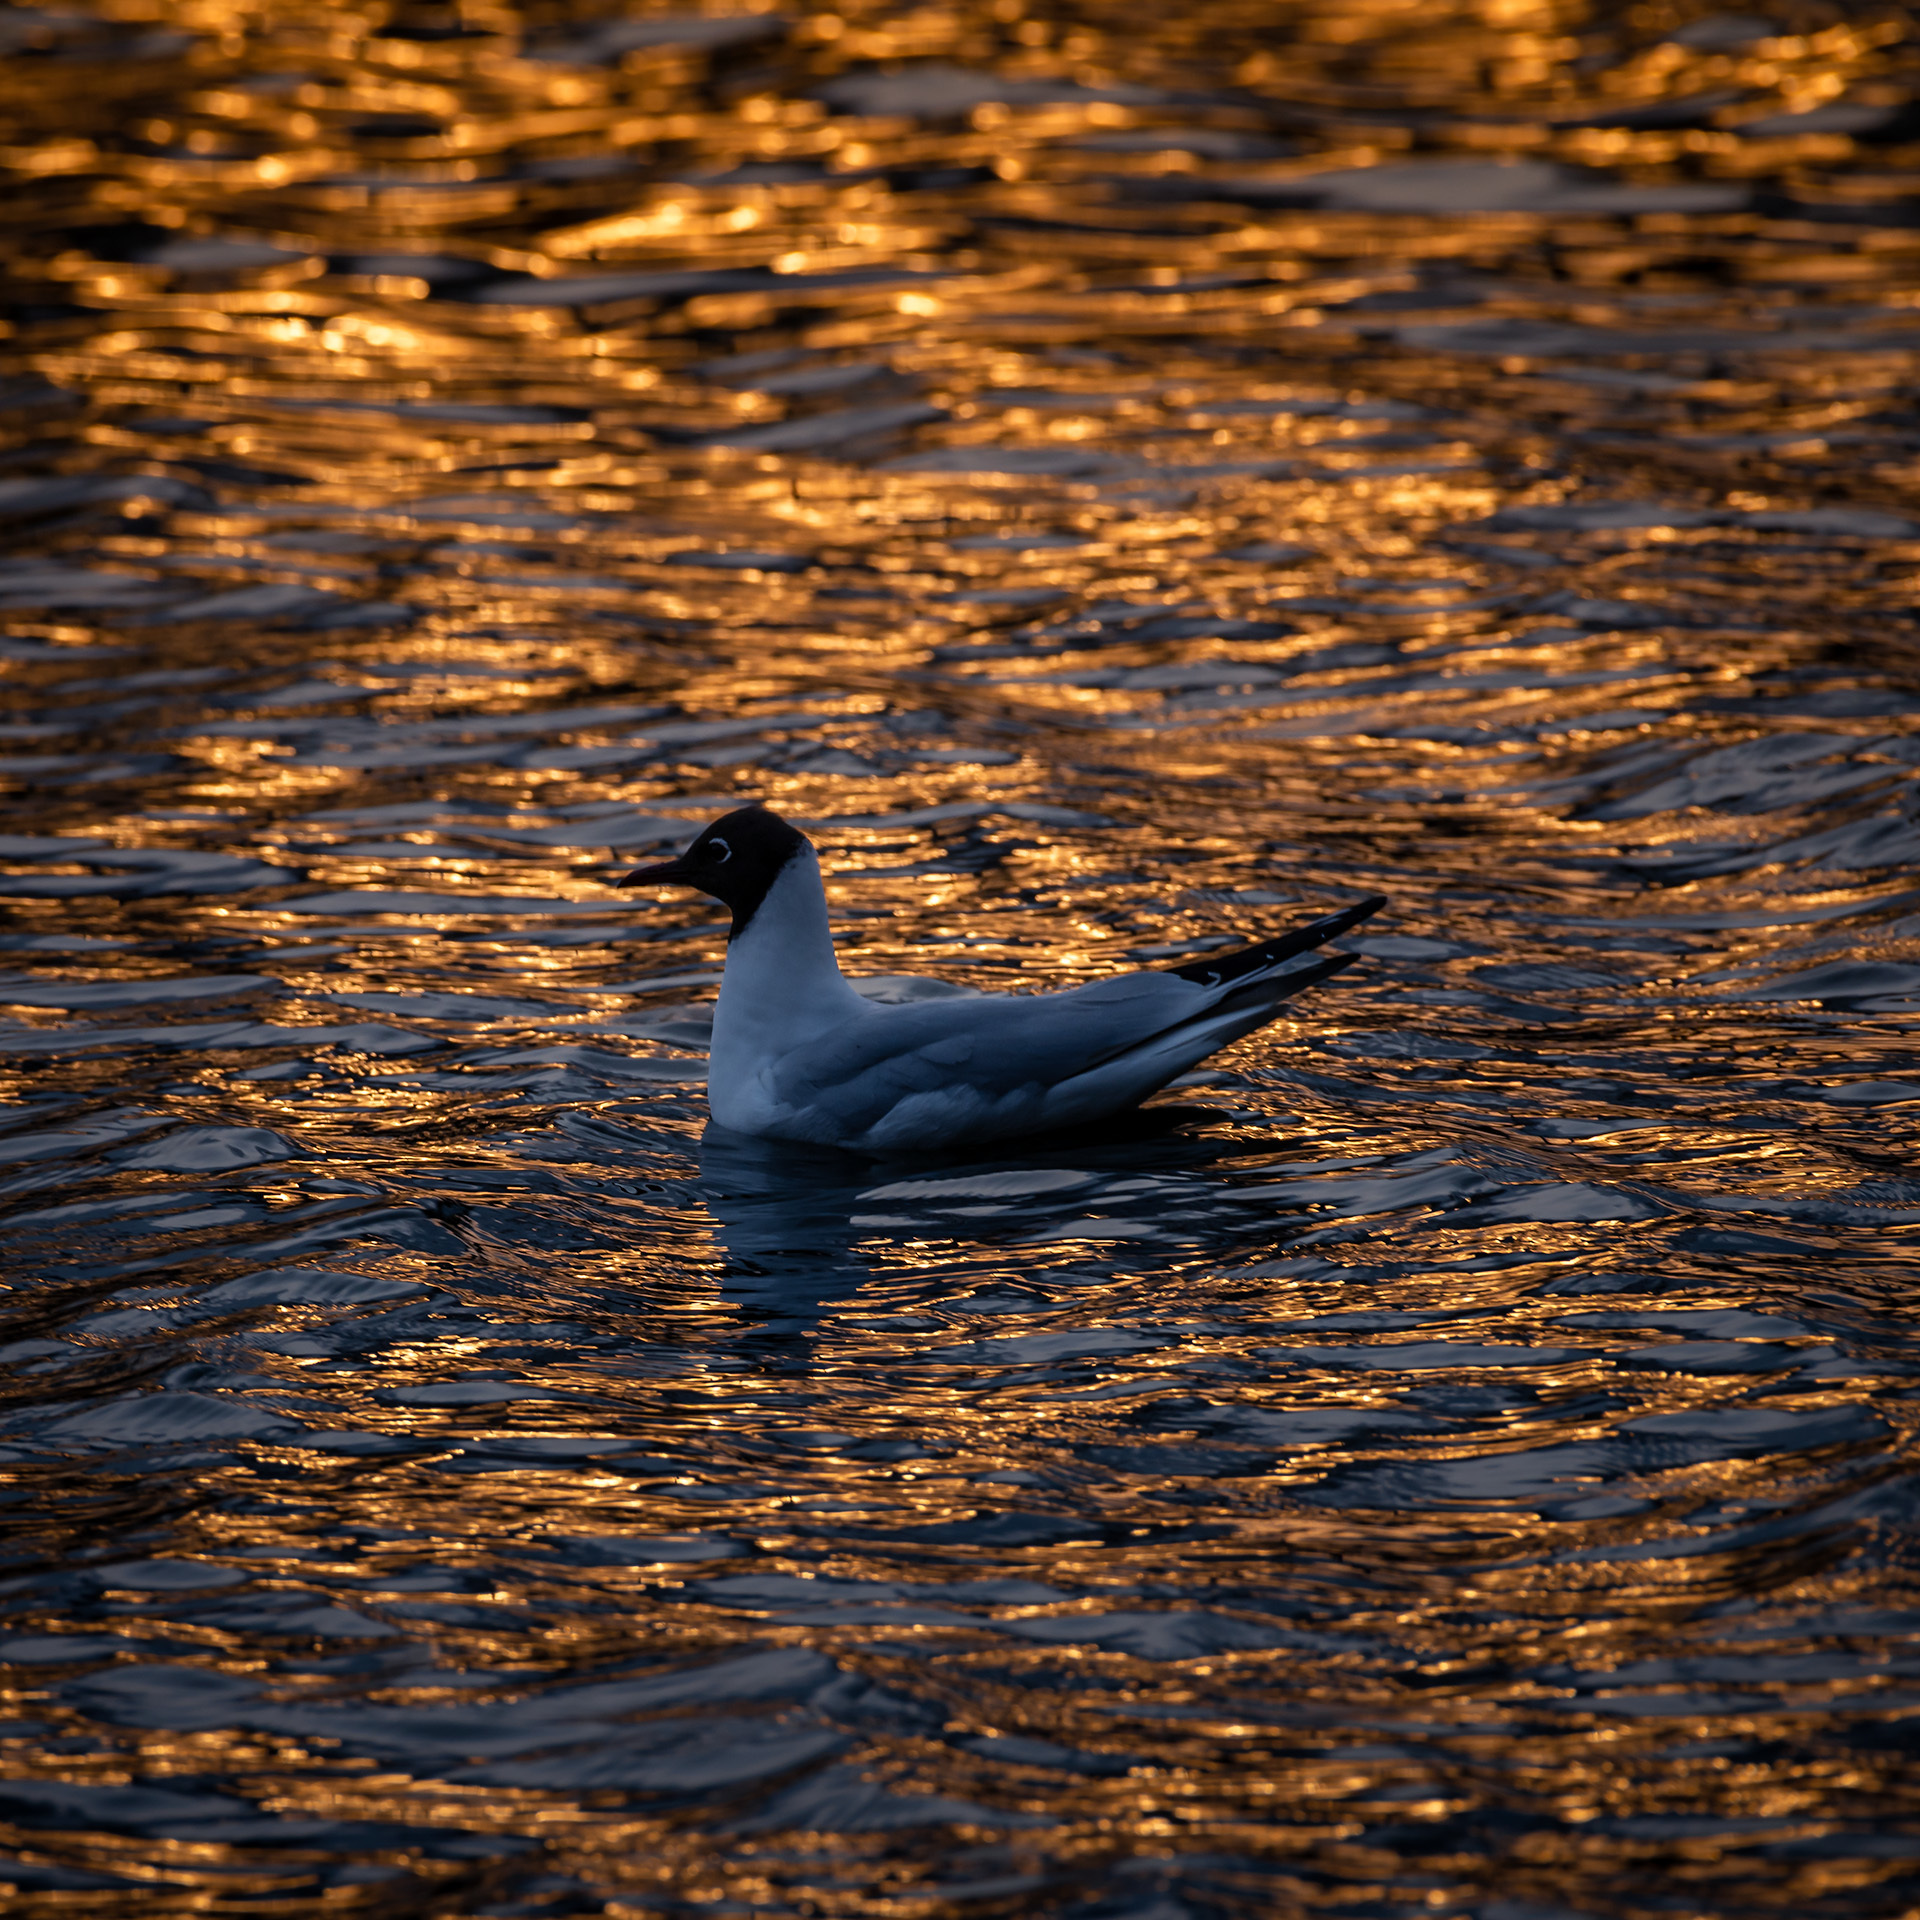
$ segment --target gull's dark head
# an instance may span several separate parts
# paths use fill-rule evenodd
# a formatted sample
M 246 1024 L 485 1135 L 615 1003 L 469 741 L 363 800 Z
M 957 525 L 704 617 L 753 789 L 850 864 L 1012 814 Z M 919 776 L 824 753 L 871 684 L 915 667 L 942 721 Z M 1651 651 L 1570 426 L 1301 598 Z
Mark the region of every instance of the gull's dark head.
M 757 805 L 735 811 L 706 827 L 683 853 L 672 860 L 636 870 L 617 883 L 621 887 L 644 885 L 686 885 L 716 898 L 733 911 L 732 938 L 742 932 L 778 876 L 797 857 L 811 849 L 809 841 L 798 830 L 772 811 Z

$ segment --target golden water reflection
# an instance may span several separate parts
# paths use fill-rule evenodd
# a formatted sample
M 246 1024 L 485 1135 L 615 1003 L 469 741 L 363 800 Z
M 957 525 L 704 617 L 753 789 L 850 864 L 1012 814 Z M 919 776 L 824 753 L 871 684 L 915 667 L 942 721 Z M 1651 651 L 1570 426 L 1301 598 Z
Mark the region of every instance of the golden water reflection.
M 1737 17 L 1676 4 L 992 5 L 710 13 L 547 5 L 244 7 L 139 0 L 0 19 L 6 209 L 7 822 L 5 1495 L 8 1909 L 370 1914 L 809 1913 L 1900 1915 L 1915 1905 L 1910 1567 L 1916 819 L 1915 29 L 1909 11 L 1776 1 Z M 1156 1127 L 931 1168 L 747 1153 L 702 1141 L 705 1020 L 724 940 L 710 906 L 612 892 L 636 856 L 757 795 L 821 842 L 849 969 L 1014 990 L 1202 951 L 1377 889 L 1362 967 L 1171 1094 Z

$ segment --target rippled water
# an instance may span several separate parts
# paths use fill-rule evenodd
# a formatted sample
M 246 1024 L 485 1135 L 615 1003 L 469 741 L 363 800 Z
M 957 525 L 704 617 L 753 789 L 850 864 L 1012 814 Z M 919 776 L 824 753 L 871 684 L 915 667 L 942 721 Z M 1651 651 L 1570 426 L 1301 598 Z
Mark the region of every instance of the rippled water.
M 5 1872 L 9 1913 L 1022 1915 L 1895 1916 L 1920 1902 L 1914 1442 L 1920 855 L 1918 29 L 1900 8 L 1768 0 L 1754 16 L 1563 0 L 1207 0 L 1146 13 L 1105 0 L 700 16 L 487 0 L 452 6 L 89 0 L 93 10 L 6 14 L 7 632 L 4 1230 Z M 709 902 L 614 893 L 610 879 L 748 796 L 803 821 L 822 847 L 849 971 L 1020 990 L 1249 939 L 1377 889 L 1359 965 L 1112 1135 L 891 1165 L 704 1144 L 703 1040 L 725 932 Z

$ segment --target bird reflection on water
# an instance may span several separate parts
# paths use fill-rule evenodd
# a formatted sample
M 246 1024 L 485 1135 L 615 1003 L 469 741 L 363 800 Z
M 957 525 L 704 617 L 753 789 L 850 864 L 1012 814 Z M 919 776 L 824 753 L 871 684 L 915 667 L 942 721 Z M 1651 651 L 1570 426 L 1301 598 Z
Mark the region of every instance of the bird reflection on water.
M 963 1154 L 874 1157 L 743 1135 L 709 1124 L 701 1136 L 698 1192 L 713 1216 L 717 1241 L 727 1260 L 719 1281 L 720 1298 L 765 1331 L 754 1350 L 765 1357 L 772 1339 L 786 1340 L 795 1364 L 806 1365 L 808 1350 L 802 1336 L 854 1308 L 879 1276 L 860 1254 L 877 1239 L 898 1244 L 901 1230 L 925 1225 L 885 1213 L 890 1197 L 938 1195 L 967 1216 L 970 1230 L 1013 1242 L 1022 1235 L 1022 1199 L 1138 1174 L 1158 1179 L 1212 1168 L 1246 1143 L 1211 1143 L 1201 1131 L 1224 1110 L 1171 1100 L 1080 1129 L 1019 1143 L 1015 1157 L 985 1147 Z M 1050 1208 L 1033 1212 L 1025 1224 L 1057 1223 Z
M 775 1342 L 783 1344 L 797 1367 L 808 1364 L 806 1336 L 824 1319 L 851 1308 L 875 1276 L 854 1251 L 865 1234 L 852 1223 L 862 1188 L 871 1182 L 871 1163 L 830 1149 L 752 1138 L 709 1125 L 701 1137 L 699 1192 L 713 1217 L 716 1240 L 726 1259 L 719 1280 L 720 1298 L 762 1331 L 755 1348 L 764 1355 Z

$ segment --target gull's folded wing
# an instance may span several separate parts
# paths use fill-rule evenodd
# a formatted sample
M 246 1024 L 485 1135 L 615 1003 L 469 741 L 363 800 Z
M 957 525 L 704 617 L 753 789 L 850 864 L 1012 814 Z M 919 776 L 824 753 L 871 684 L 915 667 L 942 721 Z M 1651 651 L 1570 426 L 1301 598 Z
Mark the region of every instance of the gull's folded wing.
M 1385 904 L 1375 898 L 1248 949 L 1169 970 L 1132 972 L 1056 994 L 926 1002 L 876 1008 L 873 1016 L 786 1055 L 771 1072 L 768 1090 L 785 1108 L 829 1115 L 847 1138 L 859 1138 L 907 1099 L 948 1101 L 981 1117 L 1047 1105 L 1051 1091 L 1139 1054 L 1165 1066 L 1165 1078 L 1269 1019 L 1284 999 L 1351 963 L 1351 954 L 1301 960 Z

